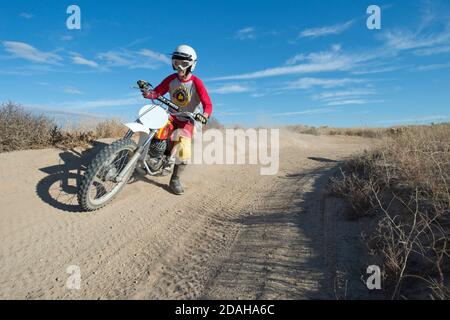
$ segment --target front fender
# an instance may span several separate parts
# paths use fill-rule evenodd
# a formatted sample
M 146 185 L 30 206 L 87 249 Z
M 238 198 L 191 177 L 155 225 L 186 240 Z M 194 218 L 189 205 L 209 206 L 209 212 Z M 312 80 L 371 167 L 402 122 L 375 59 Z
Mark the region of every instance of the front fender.
M 135 122 L 131 123 L 129 123 L 123 124 L 127 127 L 132 131 L 135 132 L 142 132 L 148 134 L 150 133 L 150 129 L 139 123 Z

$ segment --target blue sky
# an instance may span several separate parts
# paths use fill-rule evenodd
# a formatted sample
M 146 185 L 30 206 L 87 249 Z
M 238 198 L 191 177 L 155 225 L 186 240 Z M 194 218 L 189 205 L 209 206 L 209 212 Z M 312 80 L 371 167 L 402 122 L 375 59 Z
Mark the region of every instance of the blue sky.
M 171 72 L 170 54 L 178 44 L 186 43 L 197 49 L 199 61 L 196 73 L 206 84 L 214 104 L 214 116 L 224 123 L 251 126 L 294 124 L 345 126 L 383 126 L 450 121 L 450 3 L 444 0 L 432 1 L 330 1 L 239 1 L 235 0 L 174 2 L 158 1 L 72 1 L 56 0 L 38 1 L 0 1 L 0 101 L 12 100 L 35 110 L 49 110 L 62 114 L 132 118 L 144 101 L 132 87 L 139 78 L 157 84 Z M 382 7 L 381 30 L 369 30 L 366 25 L 367 7 L 373 4 Z M 81 7 L 81 30 L 68 30 L 66 9 L 71 3 Z

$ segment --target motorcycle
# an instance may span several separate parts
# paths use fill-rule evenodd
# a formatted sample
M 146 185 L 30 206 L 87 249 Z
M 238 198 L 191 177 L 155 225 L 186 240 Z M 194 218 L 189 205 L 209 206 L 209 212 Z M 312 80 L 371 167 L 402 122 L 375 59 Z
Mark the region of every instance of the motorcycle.
M 140 175 L 148 175 L 153 176 L 170 174 L 175 163 L 175 158 L 171 154 L 173 143 L 172 136 L 175 130 L 171 119 L 175 118 L 182 121 L 189 121 L 193 124 L 198 124 L 196 120 L 196 113 L 188 112 L 182 112 L 180 107 L 160 95 L 152 104 L 146 105 L 140 109 L 138 118 L 133 122 L 124 124 L 129 130 L 124 137 L 101 150 L 88 166 L 79 186 L 77 194 L 78 204 L 86 211 L 95 211 L 109 204 L 119 193 L 127 183 L 135 172 Z M 137 84 L 142 93 L 149 93 L 153 88 L 149 82 L 139 80 Z M 137 144 L 133 138 L 135 134 L 141 134 Z

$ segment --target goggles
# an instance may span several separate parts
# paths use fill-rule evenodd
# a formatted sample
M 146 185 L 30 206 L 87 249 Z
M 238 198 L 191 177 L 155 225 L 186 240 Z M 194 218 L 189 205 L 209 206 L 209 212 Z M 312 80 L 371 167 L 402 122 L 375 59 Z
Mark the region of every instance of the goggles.
M 173 59 L 173 65 L 176 69 L 180 68 L 184 70 L 185 69 L 192 65 L 192 62 L 187 60 Z

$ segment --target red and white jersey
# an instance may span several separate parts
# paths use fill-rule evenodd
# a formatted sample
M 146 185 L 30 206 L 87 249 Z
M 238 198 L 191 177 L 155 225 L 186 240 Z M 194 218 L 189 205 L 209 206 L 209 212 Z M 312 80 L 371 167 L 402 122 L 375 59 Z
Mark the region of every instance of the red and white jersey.
M 177 74 L 172 74 L 165 79 L 160 85 L 156 87 L 154 91 L 159 95 L 164 95 L 169 92 L 170 94 L 170 100 L 182 108 L 182 111 L 195 112 L 199 112 L 200 104 L 203 106 L 203 112 L 211 116 L 212 112 L 212 104 L 207 91 L 202 81 L 198 77 L 191 75 L 190 79 L 186 81 L 180 80 Z

